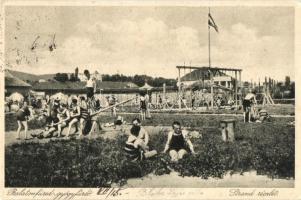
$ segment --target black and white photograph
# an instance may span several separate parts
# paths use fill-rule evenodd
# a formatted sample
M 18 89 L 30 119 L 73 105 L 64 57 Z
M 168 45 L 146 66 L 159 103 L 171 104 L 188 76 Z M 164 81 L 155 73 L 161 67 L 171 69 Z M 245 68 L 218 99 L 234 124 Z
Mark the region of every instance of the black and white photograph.
M 4 5 L 3 43 L 4 115 L 4 188 L 209 188 L 295 188 L 295 165 L 295 82 L 297 78 L 295 70 L 295 6 L 225 6 L 189 4 L 177 5 L 131 5 L 123 4 L 89 6 L 81 5 L 17 5 Z M 231 190 L 234 196 L 240 190 Z

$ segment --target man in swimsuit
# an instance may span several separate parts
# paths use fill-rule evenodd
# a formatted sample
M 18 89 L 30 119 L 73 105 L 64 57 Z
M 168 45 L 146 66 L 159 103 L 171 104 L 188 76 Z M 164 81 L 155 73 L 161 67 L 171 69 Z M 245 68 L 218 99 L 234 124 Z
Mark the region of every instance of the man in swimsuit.
M 249 90 L 249 92 L 245 97 L 243 101 L 244 118 L 244 122 L 251 122 L 251 114 L 253 113 L 251 113 L 254 103 L 257 104 L 256 97 L 256 91 L 254 90 Z
M 99 131 L 100 130 L 101 130 L 100 120 L 100 116 L 96 114 L 101 108 L 100 103 L 95 103 L 95 105 L 94 103 L 90 109 L 89 110 L 89 114 L 91 122 L 92 120 L 92 125 L 89 133 L 88 134 L 90 139 L 92 135 L 92 132 L 94 132 L 97 124 L 98 124 Z
M 140 97 L 140 105 L 141 119 L 142 121 L 146 119 L 147 106 L 146 97 L 145 99 L 145 95 L 143 92 Z
M 132 128 L 139 127 L 141 127 L 137 129 L 139 129 L 138 138 L 139 138 L 143 141 L 145 145 L 148 145 L 149 141 L 149 135 L 147 131 L 141 126 L 141 122 L 139 118 L 134 118 L 132 121 L 132 126 L 133 124 Z
M 188 153 L 188 151 L 189 151 L 194 154 L 195 154 L 193 145 L 188 136 L 188 131 L 184 130 L 181 129 L 181 126 L 179 122 L 175 121 L 172 125 L 173 131 L 170 131 L 168 135 L 168 138 L 166 143 L 165 148 L 163 152 L 166 153 L 169 149 L 169 154 L 171 158 L 171 161 L 176 162 L 180 159 L 182 159 L 184 155 Z
M 130 131 L 130 134 L 127 141 L 126 142 L 124 149 L 126 156 L 130 161 L 140 161 L 154 156 L 158 153 L 157 152 L 156 150 L 149 151 L 149 148 L 141 138 L 139 138 L 139 134 L 141 127 L 139 126 L 133 126 Z
M 92 77 L 91 76 L 89 71 L 88 70 L 84 70 L 84 75 L 86 76 L 87 80 L 86 84 L 87 94 L 87 98 L 89 99 L 93 97 L 96 90 L 96 83 L 94 78 Z
M 63 128 L 67 127 L 71 119 L 70 113 L 68 109 L 67 110 L 68 105 L 65 103 L 64 103 L 60 105 L 59 118 L 60 122 L 59 120 L 58 129 L 58 137 L 61 137 L 61 133 Z
M 72 103 L 71 105 L 72 109 L 70 115 L 70 120 L 71 120 L 69 124 L 67 135 L 64 137 L 69 137 L 71 130 L 72 126 L 78 122 L 79 122 L 81 113 L 81 111 L 80 107 L 77 103 L 77 99 L 72 99 Z M 82 129 L 79 131 L 82 132 Z

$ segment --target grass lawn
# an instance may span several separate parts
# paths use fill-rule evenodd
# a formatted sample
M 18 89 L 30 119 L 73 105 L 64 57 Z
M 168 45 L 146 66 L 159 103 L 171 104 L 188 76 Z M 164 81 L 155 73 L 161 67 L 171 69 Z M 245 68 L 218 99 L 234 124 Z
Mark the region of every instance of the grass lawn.
M 201 131 L 202 138 L 192 138 L 197 154 L 187 156 L 176 164 L 170 163 L 169 157 L 164 154 L 160 154 L 153 159 L 136 163 L 127 162 L 122 150 L 126 137 L 121 134 L 114 139 L 99 138 L 91 140 L 86 139 L 65 141 L 59 140 L 42 143 L 24 143 L 5 146 L 5 187 L 91 187 L 110 186 L 114 183 L 123 186 L 130 177 L 142 177 L 150 173 L 161 175 L 170 173 L 170 168 L 183 176 L 193 176 L 205 179 L 212 177 L 222 178 L 227 172 L 238 173 L 251 170 L 256 170 L 258 174 L 263 174 L 273 178 L 295 178 L 295 126 L 286 125 L 292 118 L 273 118 L 271 122 L 260 124 L 243 124 L 241 115 L 233 118 L 238 120 L 235 127 L 235 143 L 226 143 L 221 140 L 219 125 L 219 121 L 225 118 L 225 116 L 216 116 L 155 114 L 152 119 L 145 121 L 143 125 L 160 126 L 170 126 L 174 120 L 178 120 L 186 127 L 192 127 Z M 159 153 L 163 150 L 166 139 L 166 132 L 160 131 L 151 135 L 151 149 L 156 149 Z M 130 121 L 136 114 L 124 115 L 126 121 Z M 112 121 L 111 117 L 103 116 L 103 122 Z M 31 125 L 37 128 L 41 124 L 35 123 Z

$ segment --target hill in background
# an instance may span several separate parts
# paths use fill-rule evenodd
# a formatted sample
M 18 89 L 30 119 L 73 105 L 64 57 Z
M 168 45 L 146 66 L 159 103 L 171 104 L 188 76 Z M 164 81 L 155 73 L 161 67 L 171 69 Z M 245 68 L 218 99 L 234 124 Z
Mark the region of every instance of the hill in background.
M 8 70 L 12 75 L 26 82 L 35 82 L 40 80 L 41 79 L 47 80 L 46 81 L 50 79 L 53 80 L 55 76 L 55 74 L 49 74 L 39 75 L 35 75 L 30 73 L 20 72 L 21 71 Z

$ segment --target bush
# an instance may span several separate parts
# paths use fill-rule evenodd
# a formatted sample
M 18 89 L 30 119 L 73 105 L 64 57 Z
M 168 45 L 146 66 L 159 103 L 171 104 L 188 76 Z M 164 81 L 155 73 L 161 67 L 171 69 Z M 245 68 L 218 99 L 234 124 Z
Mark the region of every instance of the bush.
M 134 163 L 127 161 L 123 153 L 123 148 L 127 137 L 120 135 L 114 140 L 98 138 L 94 140 L 89 140 L 51 141 L 48 143 L 27 143 L 15 144 L 6 147 L 5 156 L 5 183 L 6 187 L 102 187 L 111 186 L 113 183 L 121 185 L 125 184 L 127 179 L 137 177 L 142 177 L 150 173 L 158 175 L 168 174 L 173 169 L 182 176 L 194 176 L 206 179 L 210 177 L 215 177 L 222 178 L 226 172 L 241 173 L 252 169 L 261 174 L 267 175 L 273 178 L 289 178 L 294 177 L 295 164 L 294 127 L 274 126 L 274 124 L 247 124 L 236 128 L 236 141 L 232 143 L 227 143 L 222 141 L 218 129 L 212 129 L 203 133 L 202 139 L 192 139 L 197 153 L 196 155 L 187 155 L 176 164 L 170 162 L 169 156 L 165 154 L 159 154 L 151 159 Z M 163 151 L 166 140 L 166 133 L 161 132 L 151 136 L 151 149 L 155 149 L 159 152 Z

